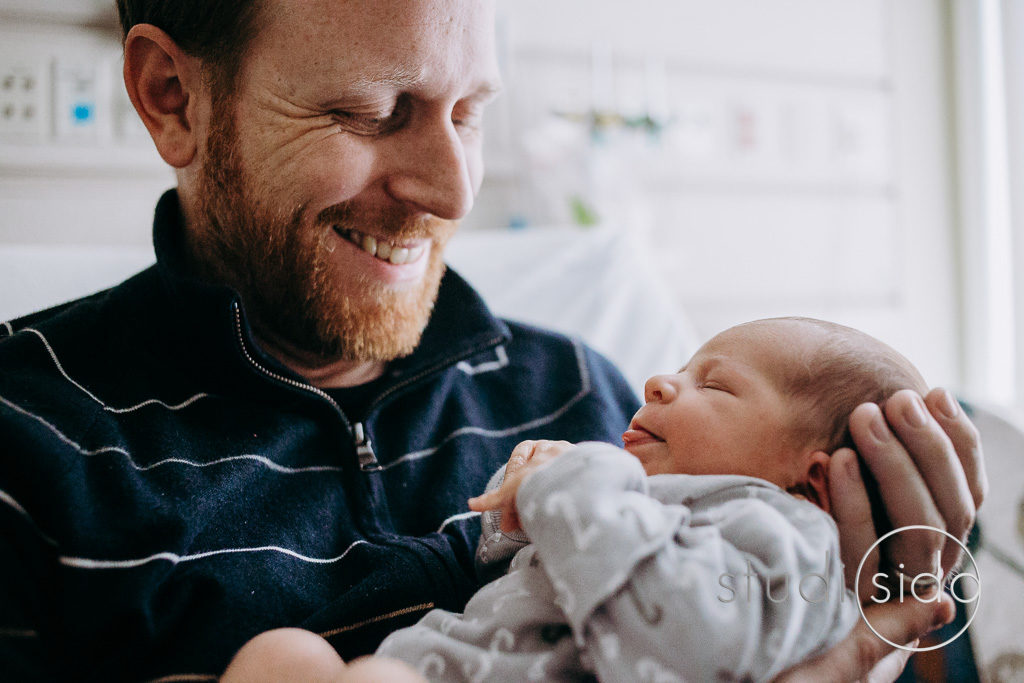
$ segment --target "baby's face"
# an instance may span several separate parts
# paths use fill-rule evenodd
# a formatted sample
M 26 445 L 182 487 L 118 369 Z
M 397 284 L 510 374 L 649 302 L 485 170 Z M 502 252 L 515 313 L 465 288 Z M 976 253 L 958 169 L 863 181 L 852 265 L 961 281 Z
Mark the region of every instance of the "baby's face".
M 782 363 L 792 362 L 807 342 L 798 326 L 768 323 L 755 323 L 732 328 L 715 337 L 702 347 L 684 368 L 675 374 L 654 376 L 645 384 L 645 405 L 637 412 L 623 437 L 625 449 L 638 458 L 648 474 L 669 473 L 702 474 L 740 474 L 761 477 L 787 488 L 802 477 L 791 436 L 795 404 L 775 387 L 771 374 Z

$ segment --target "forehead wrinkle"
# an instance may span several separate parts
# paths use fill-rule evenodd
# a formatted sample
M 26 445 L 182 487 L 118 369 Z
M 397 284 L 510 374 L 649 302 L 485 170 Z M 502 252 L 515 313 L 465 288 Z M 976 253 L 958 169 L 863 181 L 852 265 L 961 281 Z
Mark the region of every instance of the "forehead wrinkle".
M 471 4 L 467 7 L 461 2 L 439 2 L 435 0 L 400 0 L 396 2 L 353 2 L 294 0 L 303 10 L 290 11 L 284 6 L 270 7 L 263 17 L 265 31 L 254 37 L 253 44 L 286 41 L 297 43 L 291 53 L 293 63 L 307 70 L 311 67 L 333 73 L 347 81 L 358 71 L 363 71 L 360 88 L 392 84 L 398 87 L 414 86 L 430 76 L 430 68 L 423 69 L 417 61 L 423 59 L 455 66 L 467 56 L 474 62 L 481 58 L 479 41 L 451 38 L 471 35 L 478 26 L 474 20 L 481 10 Z M 329 64 L 331 50 L 304 49 L 322 43 L 336 43 L 340 41 L 348 45 L 340 64 Z M 322 21 L 299 21 L 318 7 Z M 447 54 L 458 50 L 469 51 L 468 55 Z

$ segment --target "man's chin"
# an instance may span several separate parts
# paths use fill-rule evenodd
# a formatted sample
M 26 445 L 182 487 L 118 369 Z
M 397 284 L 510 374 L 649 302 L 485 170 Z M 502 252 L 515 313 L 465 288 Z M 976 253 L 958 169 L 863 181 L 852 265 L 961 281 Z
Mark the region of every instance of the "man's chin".
M 332 287 L 325 282 L 317 283 L 306 309 L 303 339 L 295 339 L 297 347 L 316 353 L 325 359 L 370 362 L 391 361 L 411 354 L 418 345 L 432 313 L 444 271 L 439 252 L 420 281 L 395 285 L 378 283 L 362 287 L 357 295 L 340 294 L 340 287 Z

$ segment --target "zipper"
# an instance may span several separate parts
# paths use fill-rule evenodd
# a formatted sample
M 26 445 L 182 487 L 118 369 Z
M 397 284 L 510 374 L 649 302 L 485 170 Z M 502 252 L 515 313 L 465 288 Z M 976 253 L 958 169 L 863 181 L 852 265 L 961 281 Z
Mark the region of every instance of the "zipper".
M 359 422 L 352 424 L 336 402 L 324 391 L 307 383 L 300 382 L 269 370 L 256 361 L 250 353 L 245 343 L 242 327 L 240 307 L 236 300 L 232 304 L 235 316 L 235 327 L 240 347 L 250 364 L 265 376 L 284 384 L 314 394 L 330 403 L 341 418 L 347 430 L 353 437 L 353 442 L 358 458 L 360 469 L 365 472 L 378 471 L 382 469 L 377 460 L 370 440 L 366 434 L 363 423 Z
M 376 471 L 380 471 L 383 469 L 378 462 L 372 448 L 372 444 L 369 438 L 365 433 L 363 422 L 358 422 L 352 425 L 356 448 L 361 470 L 365 472 Z
M 242 332 L 240 307 L 237 300 L 231 303 L 235 314 L 236 330 L 241 349 L 251 365 L 268 377 L 296 388 L 316 394 L 329 402 L 341 417 L 353 438 L 361 470 L 365 472 L 379 471 L 383 469 L 376 458 L 371 441 L 367 436 L 362 422 L 351 423 L 340 407 L 328 394 L 313 386 L 282 376 L 263 367 L 251 356 L 245 344 Z M 393 385 L 375 398 L 365 411 L 368 416 L 389 397 L 441 369 L 465 359 L 484 349 L 498 345 L 505 338 L 497 336 L 480 345 L 457 356 L 435 364 Z
M 481 349 L 499 344 L 504 338 L 499 336 L 492 339 L 477 349 L 470 350 L 461 355 L 433 365 L 393 385 L 379 395 L 367 407 L 364 413 L 368 416 L 388 398 L 443 368 L 454 364 L 476 353 Z M 372 448 L 372 444 L 364 431 L 363 424 L 359 422 L 353 426 L 360 466 L 364 472 L 375 471 L 382 471 L 383 467 L 378 462 Z

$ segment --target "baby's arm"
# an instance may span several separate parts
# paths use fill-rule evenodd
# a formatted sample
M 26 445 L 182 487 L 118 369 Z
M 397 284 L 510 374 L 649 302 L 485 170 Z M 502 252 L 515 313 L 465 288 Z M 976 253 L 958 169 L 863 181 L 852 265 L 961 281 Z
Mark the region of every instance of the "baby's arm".
M 529 543 L 529 539 L 523 530 L 502 532 L 501 528 L 502 510 L 498 508 L 481 511 L 481 534 L 475 558 L 475 565 L 478 577 L 484 583 L 489 582 L 507 573 L 508 567 L 515 554 Z M 494 491 L 501 487 L 505 477 L 506 466 L 502 466 L 492 477 L 484 492 Z
M 743 498 L 726 498 L 698 520 L 687 506 L 663 504 L 647 495 L 648 478 L 637 460 L 619 449 L 603 444 L 584 444 L 528 476 L 518 490 L 517 505 L 521 520 L 556 591 L 559 604 L 600 680 L 645 680 L 674 672 L 686 679 L 750 678 L 765 679 L 829 646 L 844 635 L 856 618 L 856 605 L 841 600 L 844 590 L 835 534 L 828 517 L 774 489 L 758 489 L 756 497 L 746 497 L 747 487 L 740 487 Z M 796 592 L 801 577 L 824 572 L 830 586 L 827 600 L 811 604 Z M 782 577 L 789 576 L 789 598 L 775 602 L 765 597 L 763 583 L 751 578 L 751 594 L 744 594 L 747 570 L 771 582 L 776 600 L 783 594 Z M 807 580 L 804 590 L 812 600 L 822 596 L 821 580 Z M 824 569 L 826 552 L 831 552 L 831 573 Z M 780 497 L 779 505 L 764 502 L 774 494 Z
M 566 441 L 536 440 L 521 441 L 513 450 L 508 463 L 497 471 L 489 481 L 483 494 L 469 500 L 470 509 L 481 512 L 481 535 L 475 559 L 475 565 L 478 577 L 484 584 L 505 574 L 514 555 L 529 543 L 529 539 L 520 524 L 515 503 L 518 487 L 527 474 L 551 459 L 573 448 L 573 444 Z

